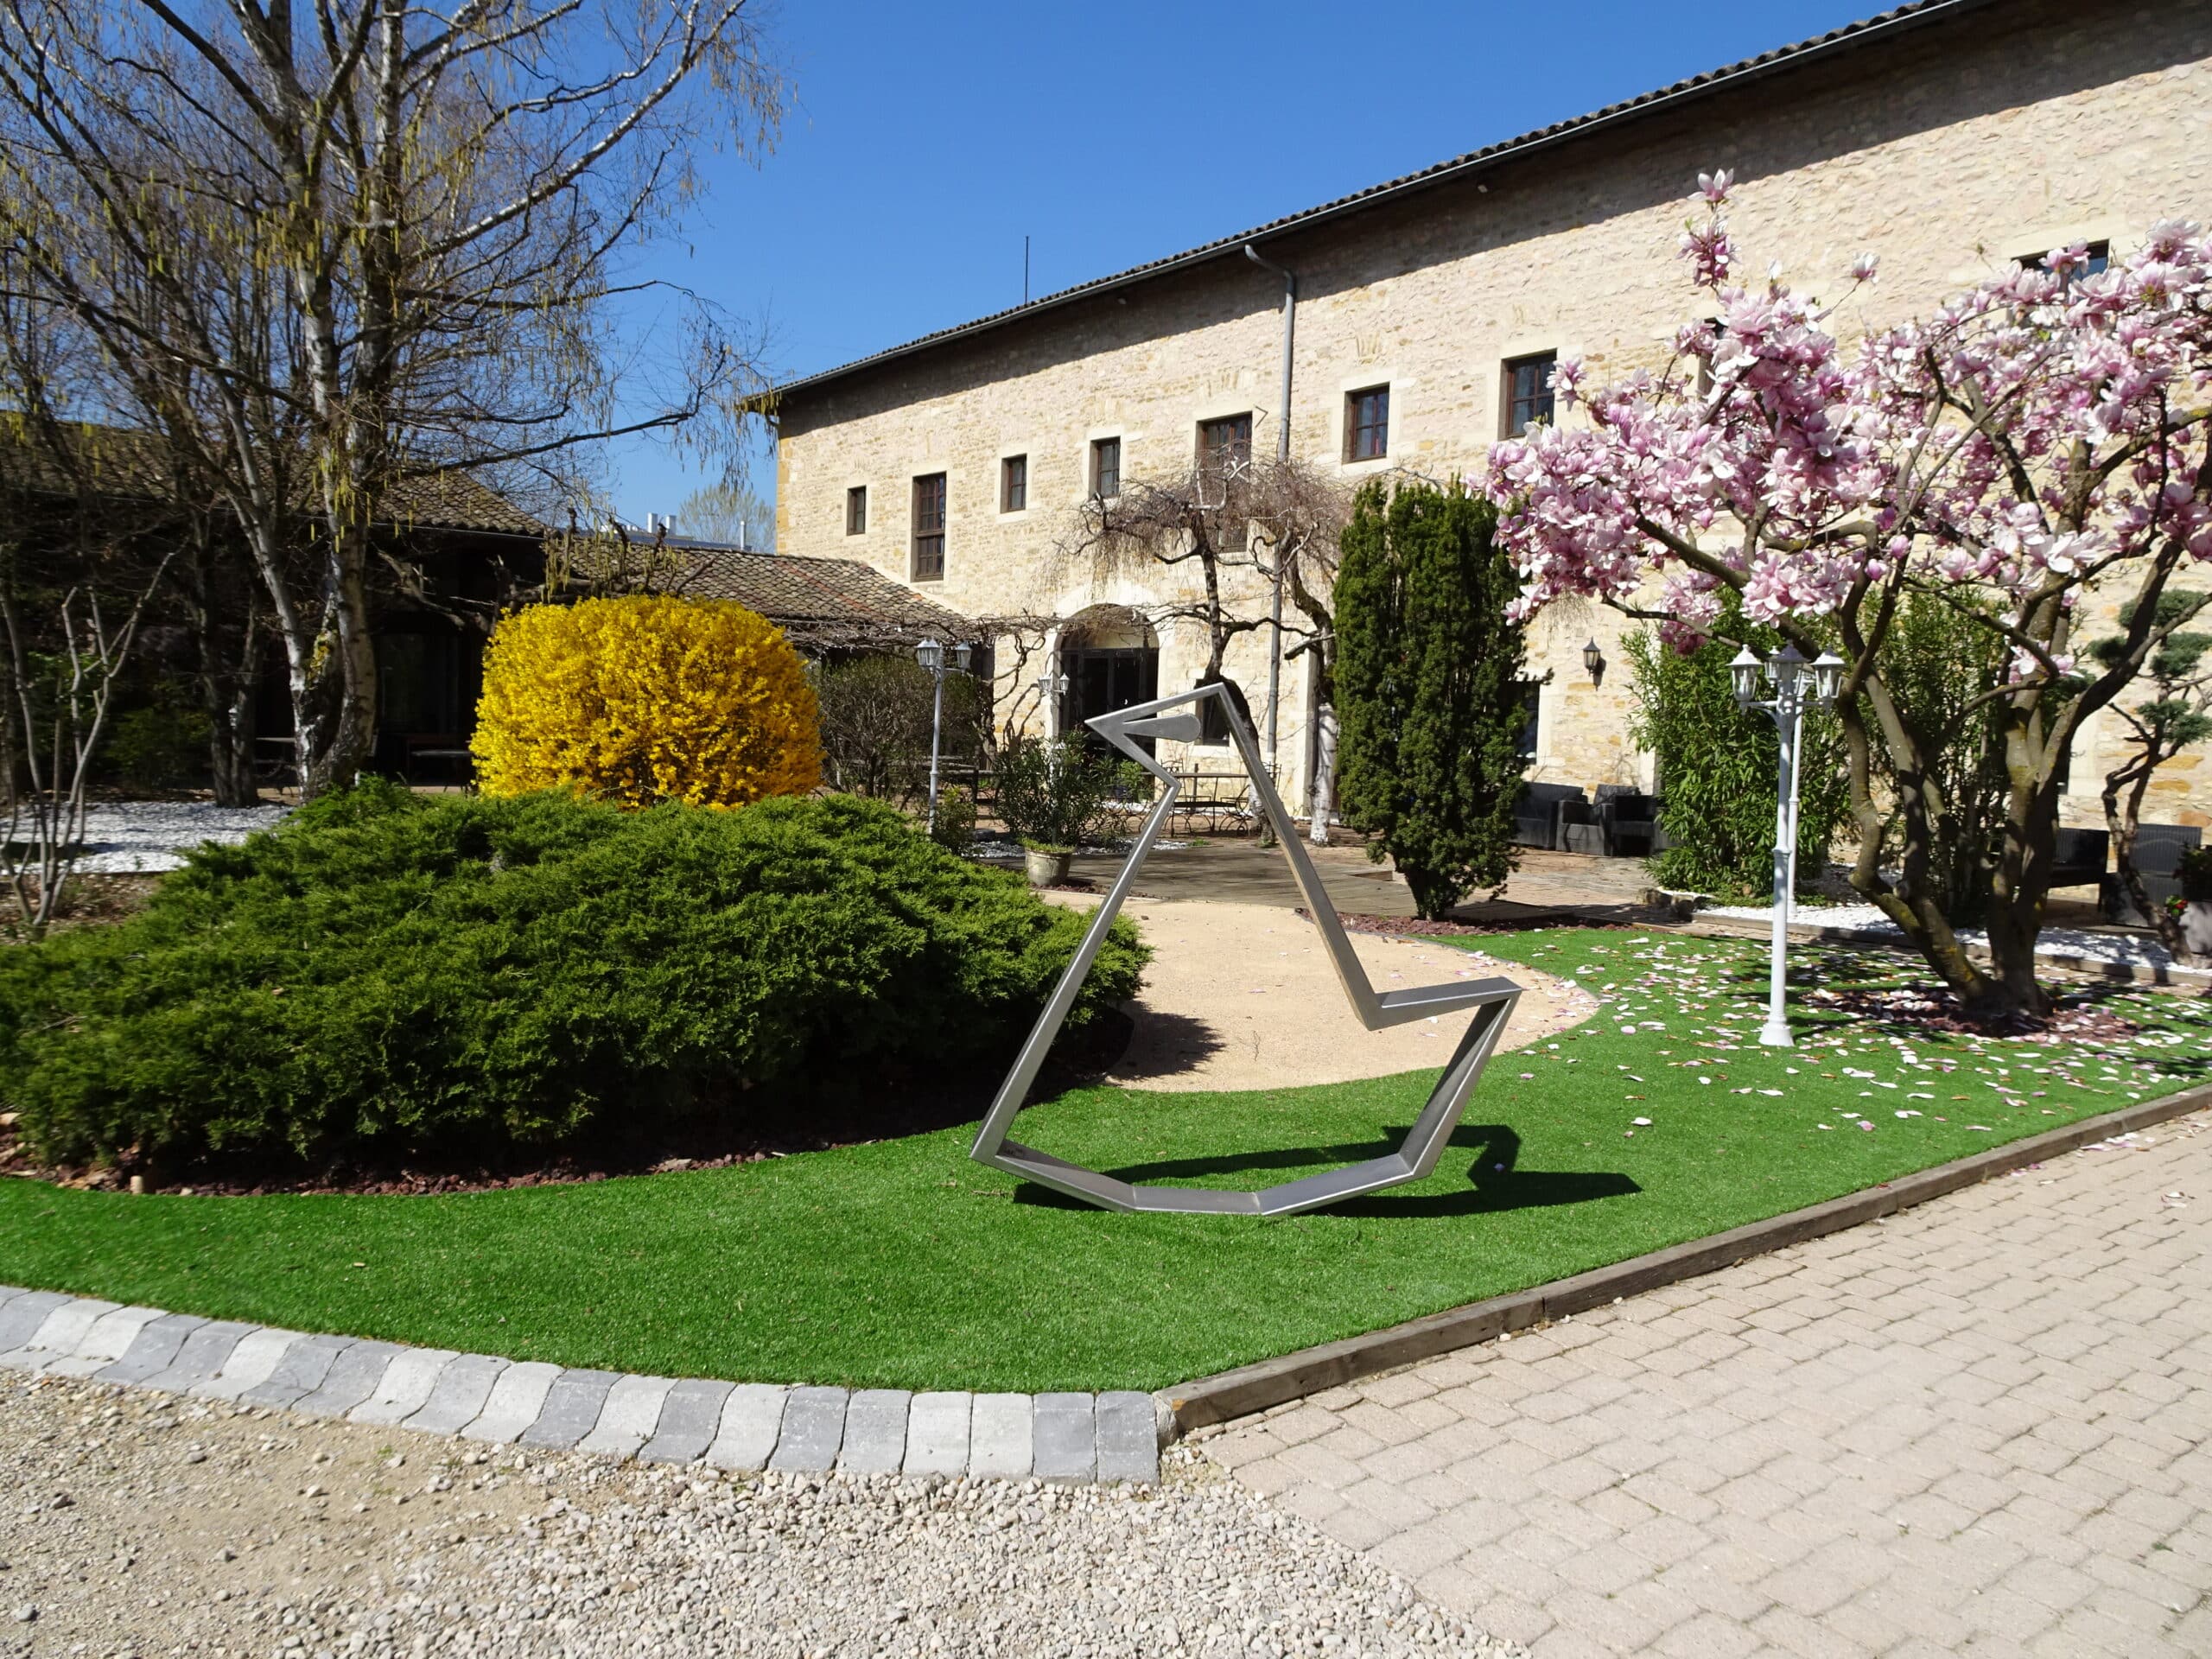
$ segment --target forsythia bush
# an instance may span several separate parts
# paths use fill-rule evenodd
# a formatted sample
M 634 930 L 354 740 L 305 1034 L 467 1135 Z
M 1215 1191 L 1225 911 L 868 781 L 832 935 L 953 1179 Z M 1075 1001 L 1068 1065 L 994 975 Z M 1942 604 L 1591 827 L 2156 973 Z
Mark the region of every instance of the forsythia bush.
M 531 607 L 503 618 L 489 645 L 473 750 L 483 792 L 498 797 L 564 788 L 633 808 L 673 800 L 696 805 L 738 806 L 770 796 L 805 794 L 821 781 L 817 701 L 799 656 L 772 622 L 734 602 L 636 595 Z

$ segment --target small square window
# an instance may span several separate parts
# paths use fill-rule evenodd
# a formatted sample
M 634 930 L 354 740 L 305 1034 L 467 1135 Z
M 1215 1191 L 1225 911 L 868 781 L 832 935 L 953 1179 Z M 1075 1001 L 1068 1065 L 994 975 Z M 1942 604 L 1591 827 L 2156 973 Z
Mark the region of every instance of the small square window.
M 1027 463 L 1026 455 L 1005 457 L 1001 462 L 1001 512 L 1010 512 L 1024 511 L 1027 505 Z
M 862 486 L 849 487 L 846 496 L 845 530 L 848 536 L 855 536 L 866 533 L 868 520 L 868 487 Z
M 1118 497 L 1121 485 L 1122 443 L 1119 437 L 1095 440 L 1091 445 L 1090 484 L 1092 495 L 1100 498 Z
M 1347 398 L 1346 440 L 1346 460 L 1355 461 L 1379 459 L 1387 455 L 1389 445 L 1389 392 L 1387 386 L 1351 392 Z
M 915 478 L 913 486 L 912 579 L 916 582 L 942 581 L 945 571 L 946 475 L 943 473 Z
M 1554 416 L 1553 372 L 1556 364 L 1556 353 L 1548 352 L 1508 361 L 1504 366 L 1505 414 L 1504 436 L 1517 437 L 1538 423 L 1550 423 Z

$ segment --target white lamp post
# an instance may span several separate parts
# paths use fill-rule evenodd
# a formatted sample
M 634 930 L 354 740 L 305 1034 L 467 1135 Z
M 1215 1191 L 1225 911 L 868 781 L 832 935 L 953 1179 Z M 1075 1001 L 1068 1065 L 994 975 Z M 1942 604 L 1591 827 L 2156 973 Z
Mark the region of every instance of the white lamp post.
M 1840 690 L 1845 664 L 1831 652 L 1809 664 L 1795 646 L 1789 645 L 1764 663 L 1746 646 L 1729 664 L 1732 687 L 1740 709 L 1764 710 L 1775 722 L 1780 738 L 1769 1008 L 1759 1041 L 1768 1046 L 1794 1046 L 1785 1012 L 1787 931 L 1794 894 L 1797 836 L 1799 760 L 1803 713 L 1808 698 L 1824 708 L 1832 705 Z M 1759 696 L 1763 679 L 1773 695 L 1763 700 Z
M 926 637 L 916 645 L 916 661 L 932 676 L 934 683 L 933 717 L 928 798 L 928 827 L 933 834 L 939 797 L 942 715 L 944 677 L 947 668 L 948 648 L 933 638 Z M 970 645 L 958 641 L 950 648 L 950 667 L 965 673 L 970 659 Z

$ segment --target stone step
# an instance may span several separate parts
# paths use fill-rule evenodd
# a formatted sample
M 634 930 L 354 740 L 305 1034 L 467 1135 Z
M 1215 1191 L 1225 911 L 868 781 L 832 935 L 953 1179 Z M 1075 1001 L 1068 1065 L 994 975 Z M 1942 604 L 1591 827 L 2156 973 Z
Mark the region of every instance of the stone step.
M 0 1366 L 39 1374 L 61 1375 L 486 1441 L 675 1465 L 699 1462 L 737 1472 L 763 1470 L 1151 1484 L 1158 1480 L 1160 1434 L 1154 1396 L 1133 1391 L 1026 1394 L 753 1384 L 636 1375 L 285 1331 L 0 1285 Z

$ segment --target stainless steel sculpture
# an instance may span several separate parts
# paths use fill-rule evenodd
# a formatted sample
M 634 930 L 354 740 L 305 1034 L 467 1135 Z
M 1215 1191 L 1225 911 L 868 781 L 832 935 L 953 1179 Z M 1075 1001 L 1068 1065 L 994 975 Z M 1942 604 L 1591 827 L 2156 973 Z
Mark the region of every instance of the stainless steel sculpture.
M 1262 766 L 1253 734 L 1222 688 L 1215 685 L 1155 700 L 1090 720 L 1089 727 L 1165 785 L 1129 855 L 1005 1080 L 971 1147 L 972 1160 L 1110 1210 L 1274 1216 L 1298 1212 L 1425 1177 L 1433 1172 L 1522 988 L 1502 977 L 1376 993 L 1363 969 L 1289 816 Z M 1476 1013 L 1424 1108 L 1400 1147 L 1388 1155 L 1323 1174 L 1258 1190 L 1224 1190 L 1126 1182 L 1009 1141 L 1008 1131 L 1137 874 L 1176 805 L 1179 782 L 1135 741 L 1142 737 L 1191 741 L 1201 732 L 1197 709 L 1208 696 L 1217 699 L 1262 809 L 1270 822 L 1357 1019 L 1370 1031 L 1471 1007 Z

